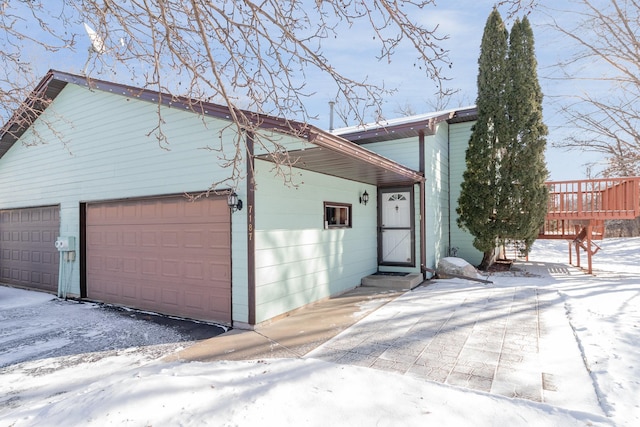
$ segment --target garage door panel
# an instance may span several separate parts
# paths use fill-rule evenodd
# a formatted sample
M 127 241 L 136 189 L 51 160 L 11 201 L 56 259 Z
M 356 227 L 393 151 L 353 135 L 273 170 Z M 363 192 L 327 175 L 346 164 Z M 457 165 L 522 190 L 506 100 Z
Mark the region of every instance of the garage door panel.
M 164 288 L 161 292 L 161 297 L 163 305 L 173 307 L 178 311 L 180 307 L 179 300 L 179 294 L 177 290 L 172 288 Z
M 57 291 L 59 255 L 54 245 L 55 238 L 59 233 L 60 226 L 59 215 L 59 206 L 40 207 L 5 210 L 0 211 L 0 281 L 12 284 L 53 292 Z
M 42 274 L 41 274 L 38 272 L 31 272 L 31 275 L 30 280 L 34 282 L 38 282 L 38 283 L 42 282 Z
M 161 261 L 162 269 L 162 275 L 166 278 L 177 278 L 181 276 L 180 261 L 175 259 L 166 259 L 166 258 Z
M 168 248 L 170 249 L 177 248 L 180 246 L 178 237 L 179 231 L 174 229 L 172 230 L 165 230 L 161 232 L 161 244 L 163 248 Z
M 202 199 L 191 203 L 183 197 L 173 197 L 165 199 L 130 200 L 87 205 L 87 291 L 90 298 L 173 315 L 231 323 L 230 287 L 230 218 L 225 199 Z M 120 284 L 117 291 L 109 293 L 108 300 L 101 298 L 106 294 L 98 288 L 106 285 L 107 279 Z M 119 269 L 110 268 L 105 264 L 117 265 L 112 259 L 118 259 Z M 221 264 L 215 268 L 210 267 L 212 262 Z
M 136 301 L 138 297 L 138 291 L 136 287 L 132 286 L 122 286 L 121 288 L 121 292 L 126 301 L 127 298 L 131 301 Z
M 185 306 L 189 309 L 193 310 L 202 311 L 206 310 L 207 308 L 205 301 L 203 301 L 201 297 L 202 293 L 194 293 L 187 291 L 185 293 Z
M 154 276 L 158 275 L 158 267 L 160 263 L 158 259 L 145 258 L 141 260 L 141 271 L 143 276 Z
M 52 280 L 52 275 L 47 273 L 43 273 L 40 277 L 41 283 L 46 284 L 52 286 L 56 286 L 57 288 L 57 283 L 54 283 Z
M 42 263 L 44 264 L 57 266 L 58 265 L 59 255 L 56 251 L 56 253 L 48 252 L 44 252 L 40 255 L 42 255 Z
M 226 308 L 227 305 L 230 304 L 230 300 L 222 297 L 217 297 L 219 298 L 212 298 L 208 301 L 210 301 L 210 306 L 213 311 L 218 313 L 222 313 Z
M 199 262 L 191 261 L 185 261 L 184 264 L 184 269 L 183 276 L 188 280 L 190 279 L 195 281 L 200 282 L 205 280 L 205 276 L 204 271 L 205 269 L 203 260 Z
M 129 232 L 127 233 L 123 233 L 122 236 L 122 243 L 124 246 L 135 247 L 139 246 L 139 241 L 138 237 L 139 233 L 133 232 Z
M 108 300 L 111 298 L 118 296 L 122 294 L 119 284 L 114 281 L 102 280 L 97 279 L 93 281 L 94 287 L 93 292 L 96 299 L 103 300 Z
M 95 245 L 100 246 L 102 246 L 102 233 L 98 231 L 92 231 L 86 233 L 87 244 L 91 246 Z
M 138 260 L 134 258 L 126 258 L 122 260 L 123 270 L 124 274 L 133 274 L 137 275 L 139 270 L 138 264 Z
M 207 237 L 204 233 L 205 230 L 201 229 L 186 229 L 183 234 L 184 241 L 183 245 L 185 248 L 198 249 L 203 249 L 207 240 Z
M 120 232 L 117 230 L 106 230 L 103 234 L 102 240 L 104 245 L 109 246 L 115 247 L 119 247 L 121 241 L 120 236 Z
M 148 308 L 155 307 L 159 299 L 158 295 L 160 290 L 155 287 L 141 286 L 140 289 L 140 302 L 136 301 L 133 303 L 137 304 L 141 304 L 140 308 Z

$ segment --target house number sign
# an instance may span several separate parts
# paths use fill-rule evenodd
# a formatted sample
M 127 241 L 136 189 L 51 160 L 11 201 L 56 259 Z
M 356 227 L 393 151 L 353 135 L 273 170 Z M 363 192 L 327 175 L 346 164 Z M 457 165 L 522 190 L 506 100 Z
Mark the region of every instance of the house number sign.
M 250 242 L 253 240 L 253 233 L 254 229 L 253 218 L 253 204 L 249 204 L 248 209 L 248 238 Z

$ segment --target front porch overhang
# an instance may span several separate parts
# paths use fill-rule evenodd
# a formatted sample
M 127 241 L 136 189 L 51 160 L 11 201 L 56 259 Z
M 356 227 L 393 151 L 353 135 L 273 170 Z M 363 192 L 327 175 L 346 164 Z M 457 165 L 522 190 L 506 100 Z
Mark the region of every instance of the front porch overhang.
M 340 137 L 312 128 L 309 133 L 309 141 L 314 145 L 309 148 L 288 151 L 288 155 L 294 167 L 319 173 L 382 187 L 408 185 L 419 183 L 425 180 L 424 176 L 420 173 L 397 163 Z M 276 157 L 268 153 L 255 156 L 258 159 L 273 162 L 279 161 Z

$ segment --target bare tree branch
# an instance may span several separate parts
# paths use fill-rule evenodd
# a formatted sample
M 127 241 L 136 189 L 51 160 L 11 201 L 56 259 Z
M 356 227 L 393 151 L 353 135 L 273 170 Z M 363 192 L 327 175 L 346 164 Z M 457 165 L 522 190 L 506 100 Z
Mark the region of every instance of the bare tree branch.
M 101 38 L 104 48 L 92 53 L 85 69 L 88 76 L 104 73 L 126 77 L 131 84 L 156 91 L 162 96 L 179 97 L 197 113 L 200 101 L 215 102 L 228 107 L 232 123 L 225 131 L 235 135 L 235 148 L 227 153 L 221 144 L 205 148 L 217 152 L 221 164 L 230 168 L 229 185 L 235 186 L 242 177 L 243 168 L 239 166 L 246 156 L 246 139 L 250 134 L 256 147 L 272 156 L 276 170 L 289 184 L 294 185 L 291 172 L 296 160 L 290 157 L 282 142 L 283 136 L 262 129 L 264 115 L 295 119 L 297 123 L 290 123 L 288 134 L 304 137 L 308 129 L 299 125 L 315 118 L 305 107 L 314 90 L 309 83 L 310 76 L 319 74 L 329 78 L 333 84 L 340 117 L 346 122 L 362 124 L 371 112 L 381 117 L 383 101 L 394 89 L 352 74 L 353 70 L 336 68 L 325 50 L 327 43 L 342 36 L 341 32 L 354 26 L 365 29 L 379 48 L 378 60 L 388 61 L 402 49 L 408 48 L 415 53 L 414 63 L 436 87 L 440 97 L 448 95 L 445 70 L 450 66 L 447 51 L 441 46 L 448 36 L 437 27 L 424 26 L 416 18 L 422 11 L 435 6 L 435 0 L 302 0 L 285 2 L 277 0 L 229 0 L 213 2 L 209 0 L 93 0 L 21 1 L 0 1 L 0 25 L 8 35 L 0 43 L 0 59 L 5 65 L 0 80 L 4 113 L 7 118 L 25 99 L 25 89 L 33 89 L 33 81 L 20 81 L 19 75 L 33 76 L 31 64 L 21 61 L 20 52 L 28 44 L 46 52 L 55 53 L 76 48 L 76 36 L 71 30 L 86 21 Z M 157 123 L 148 130 L 163 148 L 170 149 L 170 142 L 165 135 L 160 98 L 157 111 Z M 515 13 L 532 8 L 535 1 L 506 0 L 499 3 Z M 29 31 L 34 25 L 44 37 L 33 37 Z M 211 189 L 218 188 L 221 183 L 213 183 Z
M 569 28 L 556 20 L 552 21 L 551 27 L 574 42 L 577 53 L 558 65 L 562 73 L 561 78 L 575 82 L 585 89 L 581 92 L 568 95 L 569 100 L 560 109 L 569 124 L 580 131 L 555 144 L 564 148 L 585 150 L 602 153 L 608 162 L 604 175 L 640 175 L 640 86 L 640 3 L 634 0 L 609 0 L 597 2 L 590 0 L 578 0 L 579 10 L 565 13 L 575 13 L 579 18 L 579 26 Z

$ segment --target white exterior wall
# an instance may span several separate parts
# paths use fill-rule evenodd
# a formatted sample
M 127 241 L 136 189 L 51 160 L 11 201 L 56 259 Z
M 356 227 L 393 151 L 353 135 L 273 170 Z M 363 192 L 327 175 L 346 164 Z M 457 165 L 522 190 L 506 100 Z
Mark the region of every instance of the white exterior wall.
M 281 177 L 274 177 L 271 171 L 273 164 L 256 159 L 255 226 L 256 302 L 256 323 L 260 323 L 279 315 L 313 302 L 359 286 L 362 278 L 375 272 L 377 267 L 377 231 L 376 190 L 374 186 L 296 169 L 303 183 L 296 188 L 285 187 Z M 352 228 L 324 229 L 324 202 L 352 204 Z M 367 206 L 359 204 L 359 196 L 366 190 L 371 197 Z
M 169 140 L 168 150 L 162 149 L 153 135 L 147 136 L 158 122 L 157 104 L 68 84 L 37 121 L 0 160 L 0 209 L 60 204 L 60 235 L 74 236 L 79 243 L 79 204 L 83 202 L 204 191 L 213 183 L 226 179 L 230 172 L 219 166 L 218 153 L 200 149 L 206 146 L 220 145 L 219 132 L 229 123 L 207 117 L 205 127 L 200 116 L 174 108 L 162 107 L 163 129 Z M 232 214 L 233 304 L 233 321 L 247 322 L 246 227 L 246 211 Z M 79 250 L 72 270 L 69 293 L 78 295 L 80 291 Z M 224 146 L 232 145 L 233 135 L 225 130 Z M 242 182 L 238 188 L 246 188 Z
M 473 265 L 479 265 L 482 260 L 482 253 L 473 246 L 473 236 L 468 232 L 459 228 L 457 224 L 458 215 L 456 209 L 461 191 L 461 185 L 463 181 L 463 174 L 466 169 L 466 151 L 471 133 L 471 129 L 474 122 L 466 122 L 464 123 L 454 124 L 450 125 L 449 133 L 450 147 L 450 165 L 451 217 L 450 221 L 451 227 L 451 248 L 456 252 L 456 256 L 464 259 Z

